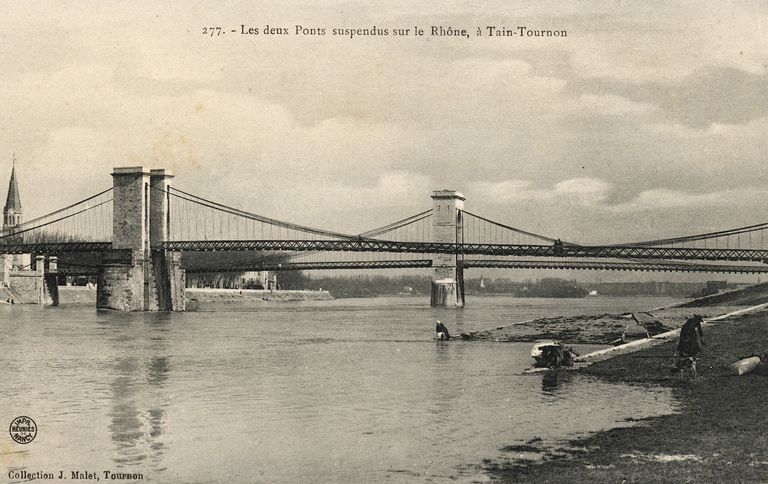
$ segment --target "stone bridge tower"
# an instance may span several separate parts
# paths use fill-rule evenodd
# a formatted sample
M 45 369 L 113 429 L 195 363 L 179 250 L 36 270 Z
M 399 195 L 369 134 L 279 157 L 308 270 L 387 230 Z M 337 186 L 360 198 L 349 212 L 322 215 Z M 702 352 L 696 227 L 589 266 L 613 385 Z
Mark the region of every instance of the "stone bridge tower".
M 453 254 L 433 254 L 433 261 L 434 270 L 431 291 L 431 306 L 464 307 L 464 292 L 463 269 L 461 265 L 461 256 L 458 252 Z M 465 197 L 459 192 L 452 190 L 438 190 L 433 193 L 433 242 L 458 244 L 463 242 L 462 232 L 462 216 L 461 211 L 464 206 Z
M 185 272 L 181 269 L 179 254 L 165 251 L 159 245 L 167 240 L 169 232 L 169 208 L 168 191 L 173 175 L 167 170 L 146 170 L 142 167 L 120 167 L 113 170 L 113 229 L 112 252 L 106 253 L 99 269 L 97 292 L 97 308 L 125 311 L 184 311 Z

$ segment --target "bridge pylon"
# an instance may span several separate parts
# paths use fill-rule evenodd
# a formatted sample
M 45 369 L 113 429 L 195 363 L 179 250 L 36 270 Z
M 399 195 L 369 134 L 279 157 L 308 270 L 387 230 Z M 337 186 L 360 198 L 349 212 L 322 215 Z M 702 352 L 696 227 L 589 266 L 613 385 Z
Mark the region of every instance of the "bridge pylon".
M 463 307 L 465 302 L 463 272 L 461 264 L 461 254 L 457 253 L 451 254 L 432 254 L 434 270 L 431 287 L 431 307 Z M 463 210 L 465 198 L 462 193 L 452 190 L 439 190 L 433 192 L 433 242 L 444 243 L 463 243 L 462 217 L 461 210 Z
M 148 171 L 141 167 L 120 167 L 113 170 L 113 218 L 112 251 L 105 253 L 98 272 L 97 295 L 97 308 L 124 311 L 184 311 L 184 273 L 180 266 L 179 255 L 154 248 L 167 239 L 169 231 L 169 208 L 167 192 L 173 175 L 165 170 Z

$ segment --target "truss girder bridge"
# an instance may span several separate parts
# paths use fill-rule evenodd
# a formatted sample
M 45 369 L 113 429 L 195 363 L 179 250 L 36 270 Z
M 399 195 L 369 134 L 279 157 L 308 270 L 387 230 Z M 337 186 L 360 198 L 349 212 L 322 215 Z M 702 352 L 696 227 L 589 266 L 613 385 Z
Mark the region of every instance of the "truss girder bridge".
M 486 260 L 465 260 L 462 264 L 464 268 L 499 268 L 522 269 L 567 270 L 600 270 L 623 271 L 668 272 L 713 273 L 738 273 L 745 274 L 768 273 L 768 265 L 734 265 L 660 262 L 617 262 L 595 261 L 559 261 L 537 260 L 511 260 L 490 259 Z
M 40 217 L 5 229 L 0 234 L 0 254 L 34 254 L 36 269 L 50 255 L 46 268 L 59 274 L 92 274 L 97 270 L 112 292 L 109 309 L 142 310 L 157 306 L 172 307 L 183 306 L 183 270 L 194 272 L 225 272 L 297 270 L 431 268 L 434 284 L 457 284 L 453 297 L 451 304 L 462 305 L 464 269 L 486 267 L 519 269 L 592 270 L 760 273 L 768 272 L 768 245 L 764 241 L 768 223 L 764 223 L 685 236 L 608 245 L 583 245 L 523 230 L 465 211 L 463 194 L 452 190 L 434 191 L 432 208 L 360 234 L 343 233 L 276 219 L 226 205 L 171 187 L 172 173 L 162 169 L 146 171 L 143 167 L 114 168 L 112 188 Z M 149 280 L 156 276 L 163 280 L 147 286 L 158 290 L 142 296 L 124 281 Z M 184 262 L 202 252 L 232 252 L 221 257 L 205 256 L 202 266 Z
M 768 266 L 682 263 L 647 262 L 566 261 L 528 260 L 479 259 L 477 260 L 466 260 L 461 263 L 463 268 L 499 268 L 522 269 L 563 270 L 590 270 L 707 273 L 736 273 L 745 274 L 768 273 Z M 202 273 L 218 273 L 256 271 L 300 271 L 304 270 L 383 269 L 428 268 L 433 267 L 432 259 L 412 259 L 408 260 L 378 261 L 296 262 L 262 264 L 256 263 L 248 265 L 204 267 L 185 267 L 186 272 L 191 274 Z M 74 276 L 97 275 L 97 267 L 84 267 L 60 266 L 55 273 Z
M 676 260 L 742 261 L 760 262 L 768 260 L 768 250 L 760 249 L 674 248 L 635 246 L 577 246 L 555 247 L 547 245 L 473 244 L 439 243 L 433 242 L 411 242 L 367 239 L 356 240 L 230 240 L 208 241 L 173 241 L 162 243 L 162 249 L 174 251 L 313 251 L 336 252 L 379 252 L 402 253 L 443 254 L 530 257 L 587 258 L 665 259 Z
M 7 254 L 47 254 L 51 255 L 70 253 L 100 253 L 112 250 L 112 242 L 89 242 L 64 242 L 36 243 L 0 244 L 0 253 Z

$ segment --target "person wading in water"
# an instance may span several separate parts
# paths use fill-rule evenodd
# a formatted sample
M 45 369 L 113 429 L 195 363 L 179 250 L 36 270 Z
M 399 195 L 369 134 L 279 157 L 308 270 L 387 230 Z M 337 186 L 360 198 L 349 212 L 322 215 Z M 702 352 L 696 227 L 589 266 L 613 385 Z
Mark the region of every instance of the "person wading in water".
M 436 328 L 435 328 L 437 336 L 437 339 L 442 340 L 442 339 L 446 340 L 450 340 L 451 338 L 447 328 L 442 322 L 438 320 L 436 323 Z M 442 333 L 442 338 L 441 336 Z

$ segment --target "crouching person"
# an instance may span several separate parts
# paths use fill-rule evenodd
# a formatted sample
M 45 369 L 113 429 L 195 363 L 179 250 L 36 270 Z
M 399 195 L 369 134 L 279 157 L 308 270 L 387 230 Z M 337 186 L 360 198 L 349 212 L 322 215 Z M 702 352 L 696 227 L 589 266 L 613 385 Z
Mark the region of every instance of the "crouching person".
M 447 328 L 439 319 L 436 323 L 436 338 L 439 340 L 450 340 L 451 337 Z

